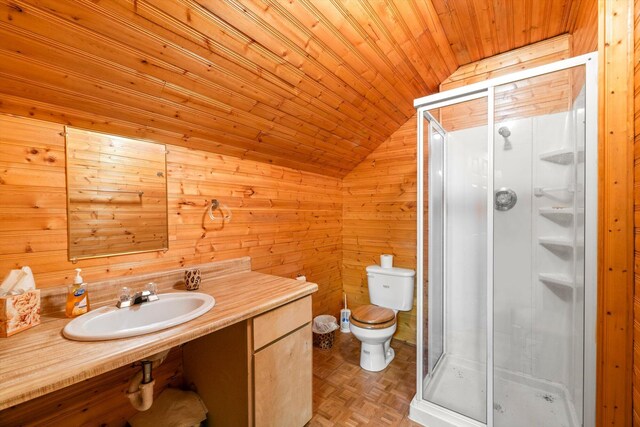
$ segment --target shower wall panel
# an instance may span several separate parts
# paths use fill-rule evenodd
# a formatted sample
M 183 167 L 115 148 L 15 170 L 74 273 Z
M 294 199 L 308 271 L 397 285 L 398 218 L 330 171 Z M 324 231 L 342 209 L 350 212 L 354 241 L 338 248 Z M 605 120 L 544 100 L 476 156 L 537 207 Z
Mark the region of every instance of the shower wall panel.
M 531 195 L 532 173 L 531 154 L 532 148 L 531 119 L 496 123 L 495 129 L 506 128 L 511 135 L 506 138 L 496 133 L 495 137 L 494 162 L 496 166 L 494 173 L 495 190 L 509 188 L 517 193 L 517 202 L 513 208 L 507 211 L 494 211 L 494 314 L 494 366 L 499 369 L 531 374 L 531 335 L 533 321 L 531 275 L 532 266 L 531 261 L 532 248 L 531 244 L 532 228 Z

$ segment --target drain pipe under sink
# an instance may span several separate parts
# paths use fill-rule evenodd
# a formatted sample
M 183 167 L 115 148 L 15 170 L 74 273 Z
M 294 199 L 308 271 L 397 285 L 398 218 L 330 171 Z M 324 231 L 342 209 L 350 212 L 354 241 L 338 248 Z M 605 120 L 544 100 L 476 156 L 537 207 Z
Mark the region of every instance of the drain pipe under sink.
M 153 390 L 155 381 L 152 377 L 152 369 L 156 368 L 164 361 L 170 350 L 166 350 L 141 360 L 142 367 L 140 371 L 131 378 L 126 394 L 133 407 L 139 411 L 146 411 L 153 405 Z

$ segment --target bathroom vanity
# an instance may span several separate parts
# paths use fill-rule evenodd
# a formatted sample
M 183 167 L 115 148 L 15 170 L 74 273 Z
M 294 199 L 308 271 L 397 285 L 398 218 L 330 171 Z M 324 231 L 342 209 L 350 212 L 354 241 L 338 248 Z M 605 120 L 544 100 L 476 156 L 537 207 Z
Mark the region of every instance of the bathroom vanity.
M 7 339 L 0 340 L 0 411 L 127 365 L 159 352 L 181 346 L 185 385 L 194 387 L 203 399 L 209 411 L 209 417 L 215 425 L 280 425 L 303 426 L 311 417 L 312 405 L 311 294 L 317 290 L 316 284 L 250 271 L 250 259 L 242 259 L 202 265 L 203 279 L 199 291 L 212 295 L 216 301 L 215 307 L 204 315 L 181 325 L 153 333 L 125 339 L 90 342 L 71 341 L 62 337 L 61 330 L 68 321 L 58 312 L 44 313 L 42 325 Z M 153 275 L 141 276 L 102 283 L 93 290 L 98 305 L 112 303 L 120 286 L 144 285 Z M 184 269 L 156 274 L 161 293 L 180 290 L 180 277 Z M 58 296 L 52 291 L 43 298 L 51 305 L 57 304 Z M 0 425 L 5 425 L 7 415 L 12 409 L 0 412 Z M 121 405 L 130 405 L 123 393 Z
M 311 325 L 311 296 L 306 296 L 243 322 L 238 323 L 188 343 L 183 348 L 184 373 L 187 383 L 194 385 L 210 412 L 209 420 L 215 425 L 232 426 L 302 426 L 311 419 L 312 413 L 312 372 Z M 247 378 L 245 382 L 238 381 L 239 378 Z

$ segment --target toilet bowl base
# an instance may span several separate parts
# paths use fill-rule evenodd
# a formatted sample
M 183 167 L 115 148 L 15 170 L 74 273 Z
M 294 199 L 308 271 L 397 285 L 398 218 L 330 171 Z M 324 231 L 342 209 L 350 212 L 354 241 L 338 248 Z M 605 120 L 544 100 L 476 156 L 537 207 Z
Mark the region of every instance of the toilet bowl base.
M 386 368 L 395 356 L 395 352 L 390 346 L 390 339 L 383 343 L 374 343 L 374 344 L 362 342 L 361 347 L 360 366 L 367 371 L 376 372 L 380 371 Z

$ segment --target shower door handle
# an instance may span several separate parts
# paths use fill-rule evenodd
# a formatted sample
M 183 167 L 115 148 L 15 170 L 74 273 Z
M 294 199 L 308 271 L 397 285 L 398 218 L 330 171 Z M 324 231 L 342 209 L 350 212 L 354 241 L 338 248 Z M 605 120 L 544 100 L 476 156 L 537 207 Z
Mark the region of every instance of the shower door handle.
M 495 192 L 494 199 L 494 206 L 496 210 L 501 211 L 507 211 L 511 209 L 516 205 L 517 199 L 517 194 L 512 189 L 506 188 L 501 188 Z

